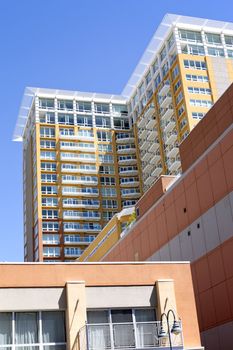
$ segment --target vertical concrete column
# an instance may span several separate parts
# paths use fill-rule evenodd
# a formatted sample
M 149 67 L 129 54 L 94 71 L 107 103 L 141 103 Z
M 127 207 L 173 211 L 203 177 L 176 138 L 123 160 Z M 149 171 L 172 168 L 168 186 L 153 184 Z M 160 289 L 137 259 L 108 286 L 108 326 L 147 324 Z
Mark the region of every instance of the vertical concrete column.
M 163 312 L 167 312 L 170 308 L 171 309 L 175 312 L 176 315 L 177 310 L 175 293 L 174 286 L 174 280 L 166 279 L 164 280 L 157 280 L 156 283 L 157 304 L 158 308 L 158 312 L 157 316 L 159 320 L 161 315 Z
M 67 308 L 66 313 L 67 340 L 67 350 L 81 350 L 86 349 L 86 335 L 85 331 L 86 315 L 86 300 L 85 281 L 70 281 L 72 282 L 67 282 L 66 287 Z

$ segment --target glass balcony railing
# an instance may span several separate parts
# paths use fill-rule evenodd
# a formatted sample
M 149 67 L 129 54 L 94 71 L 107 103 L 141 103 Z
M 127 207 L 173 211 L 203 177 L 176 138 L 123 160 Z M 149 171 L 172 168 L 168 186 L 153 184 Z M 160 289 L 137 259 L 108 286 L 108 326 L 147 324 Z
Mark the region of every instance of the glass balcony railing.
M 168 337 L 161 338 L 159 335 L 161 330 L 161 322 L 146 322 L 124 323 L 114 323 L 108 324 L 104 323 L 92 324 L 88 324 L 80 330 L 77 340 L 81 350 L 108 350 L 106 349 L 116 350 L 120 349 L 124 350 L 135 349 L 161 349 L 161 350 L 170 348 Z M 183 350 L 183 342 L 182 333 L 176 334 L 171 334 L 171 340 L 172 348 L 179 350 Z M 163 328 L 167 328 L 163 321 Z

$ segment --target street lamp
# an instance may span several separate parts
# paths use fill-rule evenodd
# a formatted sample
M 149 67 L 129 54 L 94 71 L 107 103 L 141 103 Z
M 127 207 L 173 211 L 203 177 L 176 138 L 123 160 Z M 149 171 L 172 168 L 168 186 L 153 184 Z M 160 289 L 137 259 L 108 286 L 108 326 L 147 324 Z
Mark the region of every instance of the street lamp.
M 161 322 L 160 330 L 158 336 L 158 338 L 162 339 L 163 338 L 169 338 L 169 342 L 170 348 L 172 350 L 172 345 L 171 334 L 179 335 L 182 331 L 180 325 L 180 324 L 176 319 L 176 317 L 174 312 L 171 308 L 167 313 L 162 313 L 161 315 L 160 324 Z M 163 326 L 163 318 L 165 317 L 167 324 L 167 333 L 165 330 Z M 173 317 L 173 324 L 171 329 L 169 323 L 169 318 L 171 314 Z

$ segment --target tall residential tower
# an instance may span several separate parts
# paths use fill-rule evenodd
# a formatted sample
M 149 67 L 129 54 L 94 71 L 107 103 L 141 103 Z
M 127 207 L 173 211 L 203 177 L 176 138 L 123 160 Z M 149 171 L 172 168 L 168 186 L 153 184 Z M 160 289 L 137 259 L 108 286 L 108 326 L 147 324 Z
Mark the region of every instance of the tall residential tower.
M 33 88 L 26 89 L 15 132 L 15 140 L 23 140 L 24 150 L 24 217 L 25 261 L 67 261 L 77 258 L 114 214 L 124 208 L 133 206 L 137 200 L 155 181 L 162 174 L 180 174 L 179 145 L 233 80 L 233 24 L 168 14 L 164 18 L 154 35 L 148 47 L 121 95 L 107 95 Z

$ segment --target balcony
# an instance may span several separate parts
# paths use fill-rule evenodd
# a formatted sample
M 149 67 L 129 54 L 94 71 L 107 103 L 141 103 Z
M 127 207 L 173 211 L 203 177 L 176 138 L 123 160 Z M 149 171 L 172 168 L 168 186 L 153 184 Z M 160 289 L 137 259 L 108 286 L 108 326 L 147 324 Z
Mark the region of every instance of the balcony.
M 164 96 L 165 95 L 169 92 L 170 88 L 170 84 L 169 83 L 165 83 L 161 89 L 160 88 L 159 94 L 160 96 Z
M 90 141 L 94 142 L 94 136 L 84 135 L 77 135 L 76 138 L 77 140 L 84 141 Z
M 145 185 L 146 185 L 148 186 L 152 184 L 155 179 L 153 178 L 155 177 L 150 176 L 146 178 L 148 179 L 145 180 Z
M 150 161 L 148 160 L 151 158 L 151 154 L 149 152 L 145 151 L 145 153 L 143 152 L 145 154 L 141 155 L 141 160 L 144 162 Z
M 170 132 L 169 135 L 168 133 L 165 141 L 165 143 L 169 145 L 169 144 L 173 144 L 177 139 L 177 132 L 173 131 L 174 132 Z
M 71 196 L 69 195 L 75 196 L 92 197 L 97 197 L 99 196 L 99 192 L 82 192 L 81 189 L 78 189 L 76 188 L 72 191 L 73 190 L 67 191 L 63 188 L 62 191 L 62 195 Z
M 118 144 L 122 144 L 133 143 L 135 142 L 135 138 L 131 135 L 127 136 L 125 136 L 119 137 L 117 135 L 116 142 Z
M 138 136 L 140 140 L 143 139 L 145 139 L 147 137 L 148 131 L 145 129 L 143 129 Z
M 77 140 L 78 139 L 78 135 L 62 134 L 60 132 L 59 137 L 61 139 Z
M 92 209 L 98 209 L 100 205 L 98 201 L 96 201 L 92 203 L 83 201 L 80 200 L 75 203 L 63 203 L 63 208 L 75 208 Z
M 121 181 L 120 184 L 121 187 L 138 187 L 139 185 L 139 181 L 137 180 L 133 180 L 135 181 Z
M 125 170 L 119 171 L 119 175 L 121 176 L 134 175 L 138 175 L 138 170 L 136 169 L 127 170 L 129 169 Z
M 165 133 L 169 132 L 174 129 L 174 128 L 176 124 L 175 119 L 173 118 L 171 119 L 165 124 L 164 131 Z
M 91 180 L 77 179 L 78 180 L 67 179 L 62 179 L 62 184 L 73 184 L 88 185 L 93 186 L 98 185 L 98 180 L 94 181 L 94 180 L 89 181 Z
M 93 240 L 96 238 L 92 236 L 81 237 L 79 236 L 70 236 L 68 235 L 64 237 L 64 244 L 67 245 L 71 244 L 88 245 L 93 242 Z
M 151 174 L 153 176 L 157 177 L 161 174 L 162 170 L 162 167 L 156 167 Z
M 149 149 L 149 152 L 154 153 L 152 152 L 156 152 L 156 150 L 158 150 L 160 145 L 159 142 L 153 142 Z
M 157 322 L 114 323 L 106 323 L 88 324 L 80 330 L 77 338 L 77 342 L 81 350 L 119 350 L 139 349 L 143 350 L 147 349 L 156 350 L 164 350 L 169 348 L 169 338 L 160 338 L 159 335 L 161 331 L 161 322 L 157 321 Z M 183 350 L 183 340 L 182 333 L 178 334 L 171 334 L 171 343 L 174 350 Z M 166 328 L 164 323 L 162 327 Z M 172 324 L 170 326 L 172 329 Z
M 139 128 L 145 127 L 146 123 L 146 119 L 143 115 L 137 125 Z
M 150 141 L 155 141 L 157 135 L 157 131 L 155 130 L 154 130 L 150 132 L 149 131 L 147 139 Z
M 145 172 L 146 173 L 150 173 L 151 169 L 152 171 L 153 165 L 149 163 L 148 163 L 143 170 L 143 174 Z
M 136 151 L 135 147 L 126 147 L 124 148 L 118 148 L 117 151 L 118 154 L 134 154 Z
M 102 229 L 102 227 L 98 224 L 96 224 L 96 225 L 92 227 L 88 227 L 84 225 L 82 227 L 81 225 L 78 227 L 65 227 L 64 225 L 64 232 L 75 232 L 80 233 L 78 232 L 83 233 L 87 232 L 94 233 L 99 233 Z
M 118 164 L 121 165 L 130 165 L 135 164 L 137 163 L 137 159 L 135 158 L 127 158 L 125 159 L 119 159 Z
M 142 150 L 148 150 L 149 145 L 150 147 L 150 143 L 147 138 L 142 144 L 140 148 Z
M 155 126 L 156 122 L 155 119 L 150 119 L 152 120 L 149 120 L 146 126 L 146 129 L 151 129 Z
M 167 94 L 160 103 L 160 107 L 163 108 L 165 108 L 172 103 L 172 99 L 171 95 Z
M 139 190 L 135 190 L 135 191 L 122 192 L 122 198 L 139 198 L 140 196 L 141 195 Z
M 151 165 L 152 164 L 156 164 L 161 158 L 161 157 L 160 153 L 155 153 L 151 159 L 150 160 Z
M 83 212 L 74 212 L 73 215 L 65 215 L 67 214 L 63 213 L 63 219 L 68 220 L 75 220 L 92 221 L 97 221 L 101 219 L 101 217 L 99 213 L 91 214 L 93 213 Z
M 172 117 L 170 116 L 172 116 L 174 112 L 173 108 L 169 107 L 166 109 L 162 111 L 164 112 L 161 112 L 161 117 L 163 120 L 167 120 L 168 119 Z
M 179 150 L 178 146 L 173 146 L 175 147 L 171 147 L 169 151 L 167 153 L 167 157 L 170 158 L 175 158 L 179 151 Z
M 167 166 L 170 172 L 174 172 L 178 170 L 180 166 L 181 165 L 180 160 L 179 158 L 174 158 L 176 159 L 169 159 L 167 162 Z
M 153 113 L 154 115 L 155 110 L 154 106 L 149 106 L 149 109 L 148 107 L 144 114 L 144 118 L 148 118 L 152 117 Z

